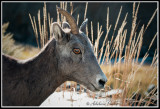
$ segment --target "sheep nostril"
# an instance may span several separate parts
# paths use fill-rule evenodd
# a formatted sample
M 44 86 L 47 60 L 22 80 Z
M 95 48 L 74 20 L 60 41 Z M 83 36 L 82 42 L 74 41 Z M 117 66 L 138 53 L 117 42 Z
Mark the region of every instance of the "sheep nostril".
M 104 86 L 106 82 L 104 80 L 100 79 L 99 82 L 100 85 L 104 87 Z

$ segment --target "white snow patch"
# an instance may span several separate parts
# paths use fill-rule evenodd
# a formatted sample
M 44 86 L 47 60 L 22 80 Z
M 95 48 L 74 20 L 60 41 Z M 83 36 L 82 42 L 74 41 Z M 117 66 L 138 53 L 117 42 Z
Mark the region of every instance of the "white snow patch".
M 101 99 L 97 98 L 94 98 L 94 99 L 90 97 L 88 97 L 87 93 L 84 93 L 78 94 L 78 92 L 73 92 L 65 91 L 63 92 L 55 92 L 46 99 L 40 106 L 41 107 L 89 107 L 93 106 L 98 107 L 115 106 L 119 106 L 118 104 L 112 105 L 111 106 L 112 99 L 108 97 L 100 98 Z M 121 90 L 112 90 L 114 91 L 105 92 L 105 95 L 109 95 L 120 93 Z M 117 100 L 117 102 L 120 102 L 120 100 Z

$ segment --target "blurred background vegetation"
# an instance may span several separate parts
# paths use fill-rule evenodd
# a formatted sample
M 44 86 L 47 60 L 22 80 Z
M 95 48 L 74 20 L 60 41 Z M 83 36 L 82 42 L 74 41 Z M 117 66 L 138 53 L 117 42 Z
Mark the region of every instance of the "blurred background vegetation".
M 12 3 L 8 2 L 4 2 L 2 6 L 2 24 L 8 22 L 10 23 L 6 31 L 12 33 L 13 35 L 13 39 L 17 41 L 18 42 L 29 45 L 33 45 L 33 46 L 37 47 L 36 38 L 35 38 L 31 23 L 28 14 L 34 15 L 37 20 L 37 15 L 39 8 L 41 11 L 41 17 L 43 17 L 43 2 L 36 2 L 38 3 L 32 2 L 16 2 Z M 123 6 L 123 8 L 119 22 L 121 22 L 122 22 L 124 18 L 126 13 L 132 13 L 133 8 L 131 2 L 123 2 L 125 3 L 119 2 L 120 3 L 112 2 L 89 2 L 86 17 L 87 17 L 89 21 L 88 28 L 92 28 L 90 27 L 91 20 L 93 23 L 93 34 L 95 40 L 97 36 L 97 21 L 103 27 L 102 30 L 104 32 L 101 39 L 99 44 L 101 46 L 106 33 L 106 28 L 105 30 L 106 25 L 107 7 L 111 8 L 110 9 L 110 18 L 109 20 L 110 24 L 115 25 L 118 13 L 119 13 L 119 9 Z M 139 32 L 141 28 L 140 28 L 143 24 L 147 24 L 150 18 L 157 7 L 157 3 L 148 3 L 142 2 L 139 9 L 138 14 L 137 20 L 139 23 L 138 27 L 137 32 Z M 154 17 L 149 27 L 145 33 L 143 40 L 143 43 L 140 55 L 140 57 L 143 57 L 147 50 L 151 40 L 152 40 L 154 36 L 157 31 L 157 17 Z M 78 15 L 79 13 L 79 26 L 83 21 L 86 3 L 87 2 L 73 2 L 74 9 L 73 11 L 73 15 L 76 20 Z M 47 7 L 47 12 L 49 12 L 51 17 L 53 17 L 53 18 L 55 22 L 57 18 L 56 5 L 60 6 L 59 2 L 48 2 L 46 3 Z M 150 51 L 149 52 L 149 57 L 153 57 L 155 48 L 157 47 L 157 43 L 155 40 Z M 132 25 L 131 23 L 126 23 L 128 24 L 124 27 L 128 29 L 128 33 L 130 33 Z M 108 38 L 108 40 L 111 40 L 111 37 L 114 30 L 114 28 L 111 28 Z M 132 17 L 130 14 L 127 18 L 127 22 L 132 22 Z M 70 11 L 70 5 L 67 6 L 68 11 Z M 88 29 L 89 33 L 89 38 L 91 33 L 90 29 Z M 120 23 L 117 26 L 118 29 L 121 25 L 121 23 Z M 130 37 L 127 37 L 126 41 L 128 41 Z M 152 59 L 148 58 L 149 61 L 151 62 Z M 117 31 L 114 33 L 117 34 Z

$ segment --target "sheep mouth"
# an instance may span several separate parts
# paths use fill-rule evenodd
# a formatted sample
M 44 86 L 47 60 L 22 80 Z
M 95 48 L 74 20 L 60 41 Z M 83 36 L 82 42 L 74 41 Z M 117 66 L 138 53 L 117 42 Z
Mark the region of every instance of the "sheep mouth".
M 82 85 L 84 85 L 82 86 L 88 89 L 93 92 L 97 92 L 101 90 L 102 89 L 97 88 L 92 82 L 88 81 L 85 82 L 78 79 L 73 79 L 70 81 L 74 81 Z
M 95 85 L 90 82 L 89 82 L 91 84 L 91 89 L 90 90 L 94 92 L 100 91 L 101 90 L 95 87 Z M 92 89 L 92 90 L 91 89 Z
M 101 90 L 98 88 L 92 83 L 88 81 L 88 83 L 79 82 L 79 84 L 80 84 L 84 85 L 82 86 L 88 89 L 93 92 L 97 92 Z

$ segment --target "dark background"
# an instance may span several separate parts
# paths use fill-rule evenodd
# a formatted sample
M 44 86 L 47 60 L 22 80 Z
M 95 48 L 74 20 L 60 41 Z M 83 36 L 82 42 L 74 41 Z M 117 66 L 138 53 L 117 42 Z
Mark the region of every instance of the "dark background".
M 14 39 L 19 42 L 25 44 L 29 44 L 35 46 L 37 46 L 36 41 L 32 27 L 29 17 L 30 12 L 31 16 L 35 16 L 37 21 L 37 15 L 39 8 L 41 11 L 41 17 L 43 17 L 42 12 L 43 6 L 44 6 L 43 2 L 35 2 L 37 3 L 31 2 L 11 2 L 13 3 L 7 2 L 3 2 L 2 5 L 2 24 L 8 22 L 10 23 L 9 28 L 8 26 L 7 32 L 10 32 L 14 34 Z M 123 6 L 120 18 L 117 29 L 121 26 L 122 22 L 123 21 L 126 14 L 128 11 L 127 24 L 124 29 L 127 29 L 127 41 L 128 41 L 130 34 L 132 23 L 132 19 L 133 3 L 131 2 L 89 2 L 88 5 L 87 13 L 87 17 L 89 21 L 88 25 L 89 27 L 89 38 L 90 36 L 90 24 L 92 20 L 93 22 L 94 34 L 94 40 L 97 36 L 97 22 L 99 22 L 103 27 L 102 31 L 103 30 L 104 32 L 102 37 L 100 41 L 100 47 L 101 45 L 106 33 L 105 28 L 106 30 L 106 25 L 107 7 L 109 7 L 109 24 L 112 24 L 112 28 L 109 35 L 109 41 L 111 38 L 111 36 L 113 32 L 114 26 L 116 22 L 119 11 L 121 6 Z M 138 31 L 137 29 L 138 34 L 143 24 L 146 26 L 147 24 L 157 7 L 157 3 L 156 2 L 150 3 L 141 2 L 139 7 L 137 23 L 140 21 Z M 144 55 L 148 49 L 150 43 L 154 36 L 157 31 L 157 13 L 152 22 L 145 33 L 143 37 L 143 44 L 140 56 L 144 56 Z M 73 6 L 75 10 L 73 14 L 74 18 L 77 19 L 77 14 L 80 14 L 80 18 L 79 25 L 83 22 L 86 3 L 84 2 L 73 2 Z M 48 2 L 46 3 L 47 7 L 47 13 L 48 11 L 56 22 L 57 14 L 56 9 L 56 5 L 60 6 L 60 2 Z M 149 51 L 150 57 L 152 57 L 156 48 L 157 48 L 157 39 L 156 39 L 153 44 L 151 50 Z M 70 12 L 70 3 L 68 3 L 67 11 L 68 9 Z M 136 3 L 136 8 L 138 4 L 139 3 Z M 115 37 L 116 35 L 118 33 L 115 33 Z

